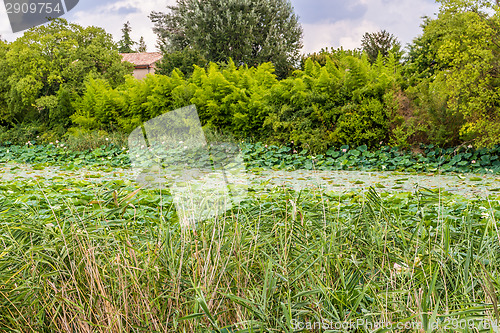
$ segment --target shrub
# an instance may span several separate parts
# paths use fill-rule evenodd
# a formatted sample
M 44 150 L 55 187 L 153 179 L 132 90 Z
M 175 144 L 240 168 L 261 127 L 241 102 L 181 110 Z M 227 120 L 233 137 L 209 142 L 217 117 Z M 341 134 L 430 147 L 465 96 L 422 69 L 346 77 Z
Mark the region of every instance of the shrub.
M 399 89 L 399 64 L 392 55 L 384 62 L 381 58 L 371 65 L 366 56 L 358 57 L 339 52 L 335 58 L 328 57 L 323 67 L 307 58 L 303 70 L 296 71 L 294 75 L 284 80 L 278 81 L 275 75 L 273 66 L 269 63 L 250 68 L 244 66 L 236 67 L 233 62 L 223 66 L 212 63 L 206 69 L 196 66 L 191 77 L 187 78 L 175 69 L 170 76 L 159 75 L 149 76 L 139 81 L 131 77 L 127 78 L 125 84 L 113 89 L 104 79 L 89 77 L 85 84 L 86 90 L 82 97 L 74 104 L 76 111 L 72 118 L 73 122 L 84 130 L 104 130 L 108 132 L 118 130 L 127 133 L 143 122 L 175 109 L 191 104 L 196 104 L 202 125 L 243 138 L 249 138 L 280 144 L 292 141 L 315 152 L 321 152 L 333 145 L 351 144 L 372 146 L 388 138 L 394 101 L 392 92 Z

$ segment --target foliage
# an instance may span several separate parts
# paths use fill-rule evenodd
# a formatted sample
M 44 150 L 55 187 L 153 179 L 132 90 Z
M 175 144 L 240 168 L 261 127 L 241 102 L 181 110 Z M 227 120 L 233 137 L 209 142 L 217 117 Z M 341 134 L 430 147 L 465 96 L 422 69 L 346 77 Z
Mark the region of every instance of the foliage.
M 412 43 L 408 47 L 408 53 L 405 58 L 405 64 L 404 69 L 410 86 L 416 85 L 420 80 L 433 77 L 435 73 L 441 70 L 447 69 L 449 65 L 440 61 L 437 56 L 438 49 L 442 42 L 443 38 L 446 33 L 444 29 L 444 21 L 432 19 L 428 17 L 424 17 L 421 26 L 424 32 L 423 34 L 414 39 Z
M 70 101 L 77 95 L 83 93 L 83 80 L 89 75 L 101 78 L 109 82 L 113 87 L 123 82 L 123 76 L 130 71 L 130 67 L 122 62 L 110 35 L 100 28 L 92 27 L 84 28 L 75 24 L 70 24 L 62 19 L 54 19 L 47 25 L 32 28 L 15 41 L 7 45 L 7 50 L 5 58 L 1 57 L 0 74 L 2 78 L 0 85 L 0 114 L 2 123 L 12 124 L 35 120 L 51 126 L 68 126 L 68 116 L 73 112 Z M 5 52 L 5 47 L 1 44 L 0 52 Z M 7 110 L 2 105 L 8 105 Z
M 138 43 L 133 41 L 130 35 L 131 30 L 132 31 L 129 20 L 127 21 L 121 30 L 122 32 L 122 37 L 118 43 L 118 51 L 121 53 L 133 53 L 135 52 L 133 48 L 133 46 Z
M 410 53 L 409 62 L 407 66 L 410 84 L 427 86 L 438 99 L 445 102 L 444 107 L 448 125 L 456 124 L 449 119 L 451 115 L 459 120 L 460 128 L 458 132 L 462 141 L 475 140 L 478 145 L 493 145 L 498 143 L 499 115 L 498 95 L 499 51 L 498 42 L 500 35 L 499 7 L 491 7 L 491 2 L 479 1 L 449 1 L 443 1 L 438 17 L 433 20 L 427 19 L 423 25 L 424 31 L 423 35 L 416 39 Z M 424 99 L 418 98 L 417 102 L 425 109 L 441 112 Z M 457 130 L 449 126 L 441 133 L 445 136 Z
M 254 1 L 240 0 L 210 0 L 206 1 L 178 0 L 175 6 L 168 6 L 169 13 L 152 12 L 150 17 L 154 24 L 154 31 L 157 35 L 160 48 L 166 53 L 183 50 L 189 48 L 196 50 L 209 61 L 216 62 L 228 62 L 230 58 L 238 65 L 245 64 L 251 67 L 266 62 L 272 62 L 275 66 L 279 77 L 285 77 L 298 59 L 299 51 L 301 47 L 302 29 L 295 14 L 289 0 L 258 0 Z
M 397 89 L 399 72 L 398 63 L 392 55 L 385 65 L 381 59 L 371 66 L 366 57 L 359 58 L 348 55 L 340 55 L 334 60 L 327 57 L 326 65 L 322 67 L 310 59 L 306 59 L 304 71 L 297 71 L 294 76 L 282 81 L 271 90 L 269 115 L 265 123 L 269 130 L 269 137 L 278 143 L 293 141 L 297 144 L 317 152 L 324 152 L 329 146 L 347 144 L 361 145 L 365 144 L 372 146 L 386 140 L 389 134 L 389 125 L 392 108 L 388 97 L 393 89 Z
M 382 145 L 370 150 L 365 144 L 355 148 L 348 145 L 330 148 L 323 154 L 312 155 L 310 150 L 301 148 L 293 143 L 281 146 L 244 142 L 236 145 L 241 151 L 246 169 L 251 170 L 262 168 L 288 170 L 355 170 L 378 171 L 433 172 L 477 173 L 500 174 L 500 145 L 490 149 L 467 146 L 460 146 L 452 148 L 442 148 L 432 145 L 421 145 L 417 151 L 403 150 L 399 148 Z M 49 144 L 41 145 L 42 136 L 36 141 L 29 141 L 21 145 L 16 145 L 12 142 L 6 142 L 4 147 L 0 146 L 0 163 L 12 162 L 38 164 L 47 163 L 68 167 L 75 166 L 131 167 L 127 149 L 127 137 L 121 133 L 83 132 L 69 134 L 62 143 L 54 141 Z M 227 147 L 223 146 L 212 148 L 212 153 L 223 158 L 228 154 Z M 192 167 L 206 167 L 204 160 L 191 156 L 190 163 Z M 181 159 L 181 154 L 173 153 L 172 158 Z M 36 131 L 36 128 L 25 128 L 24 131 Z M 218 140 L 210 139 L 212 135 L 208 135 L 210 142 Z
M 385 64 L 382 59 L 371 65 L 365 57 L 358 58 L 339 51 L 335 60 L 330 58 L 323 67 L 309 59 L 306 63 L 304 71 L 296 71 L 294 75 L 284 80 L 278 81 L 273 73 L 274 69 L 269 63 L 250 68 L 243 66 L 237 68 L 233 62 L 223 67 L 212 63 L 205 69 L 196 66 L 191 77 L 185 78 L 176 70 L 169 76 L 152 76 L 140 81 L 129 78 L 125 84 L 114 89 L 103 80 L 89 79 L 86 83 L 86 92 L 76 103 L 76 112 L 71 120 L 83 129 L 119 130 L 129 132 L 141 123 L 166 112 L 191 104 L 196 105 L 202 125 L 224 132 L 230 133 L 241 139 L 252 138 L 259 141 L 265 138 L 268 143 L 281 143 L 293 141 L 316 152 L 324 152 L 330 145 L 352 144 L 373 146 L 388 138 L 391 118 L 398 106 L 394 106 L 392 90 L 398 90 L 399 65 L 394 57 L 390 56 Z
M 6 57 L 8 51 L 9 45 L 8 43 L 0 39 L 0 125 L 5 125 L 10 124 L 14 121 L 14 117 L 10 114 L 9 109 L 8 98 L 10 94 L 10 89 L 7 78 L 9 77 L 12 71 L 7 62 Z
M 302 55 L 300 65 L 300 69 L 303 70 L 305 69 L 305 64 L 308 58 L 315 63 L 317 63 L 321 66 L 325 66 L 327 62 L 327 59 L 336 59 L 338 60 L 346 56 L 350 56 L 358 58 L 362 58 L 362 53 L 360 49 L 345 50 L 341 47 L 337 49 L 326 47 L 328 48 L 323 48 L 318 52 L 310 53 L 306 55 Z
M 197 105 L 200 119 L 204 125 L 232 133 L 241 137 L 251 137 L 259 134 L 265 117 L 263 110 L 263 99 L 265 94 L 271 86 L 277 82 L 271 64 L 263 64 L 255 68 L 242 67 L 238 69 L 231 61 L 228 65 L 221 67 L 213 63 L 206 69 L 196 67 L 192 76 L 186 80 L 177 69 L 170 76 L 154 75 L 139 81 L 129 77 L 124 85 L 114 89 L 103 80 L 89 79 L 86 83 L 86 93 L 75 103 L 77 111 L 72 118 L 73 122 L 84 129 L 120 130 L 124 132 L 130 132 L 142 122 L 153 118 L 166 112 L 192 104 Z
M 362 38 L 361 42 L 363 51 L 368 55 L 368 58 L 371 63 L 375 62 L 379 56 L 386 57 L 391 53 L 399 60 L 402 55 L 401 48 L 401 44 L 393 34 L 391 34 L 385 30 L 380 30 L 382 31 L 371 33 L 365 33 Z
M 217 331 L 222 332 L 292 332 L 297 330 L 297 321 L 305 325 L 342 323 L 346 320 L 380 323 L 390 318 L 392 323 L 416 322 L 428 332 L 435 323 L 452 325 L 454 320 L 470 323 L 473 319 L 494 320 L 499 317 L 494 301 L 498 291 L 499 257 L 496 221 L 500 215 L 498 200 L 462 197 L 419 188 L 411 193 L 378 193 L 372 189 L 362 192 L 338 193 L 306 190 L 295 192 L 288 188 L 258 189 L 237 208 L 199 224 L 195 230 L 181 230 L 170 193 L 164 190 L 139 189 L 126 178 L 105 182 L 97 175 L 83 180 L 57 176 L 51 179 L 0 181 L 0 238 L 3 248 L 0 258 L 0 326 L 5 330 L 57 331 L 62 332 L 85 331 L 106 332 L 127 330 L 197 332 Z
M 146 44 L 143 36 L 141 36 L 141 37 L 138 44 L 137 52 L 142 53 L 147 52 L 147 46 Z
M 412 125 L 414 138 L 412 142 L 431 143 L 442 146 L 456 146 L 463 142 L 460 137 L 459 133 L 464 123 L 464 118 L 462 114 L 451 110 L 447 107 L 448 96 L 444 90 L 442 80 L 436 79 L 433 81 L 429 79 L 424 79 L 415 86 L 407 89 L 406 93 L 413 102 Z
M 164 54 L 162 60 L 157 63 L 156 66 L 157 68 L 155 73 L 165 75 L 171 75 L 175 68 L 184 74 L 184 76 L 189 76 L 194 72 L 195 65 L 202 68 L 207 66 L 207 60 L 203 57 L 199 51 L 190 48 L 186 48 L 180 51 L 175 51 Z

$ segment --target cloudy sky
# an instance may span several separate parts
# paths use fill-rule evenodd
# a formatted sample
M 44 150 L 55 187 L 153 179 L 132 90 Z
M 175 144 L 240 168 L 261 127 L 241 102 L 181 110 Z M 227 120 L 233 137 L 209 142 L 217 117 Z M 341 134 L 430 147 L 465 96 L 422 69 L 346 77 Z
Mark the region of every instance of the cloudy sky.
M 374 32 L 384 29 L 397 36 L 404 45 L 411 42 L 413 38 L 421 33 L 421 16 L 433 16 L 438 10 L 438 5 L 433 0 L 291 0 L 304 30 L 303 53 L 318 51 L 322 48 L 327 47 L 337 48 L 341 46 L 347 49 L 359 47 L 362 35 L 366 32 Z M 176 0 L 79 0 L 79 4 L 69 13 L 63 16 L 72 22 L 87 26 L 92 25 L 102 27 L 114 36 L 116 41 L 120 40 L 122 26 L 126 21 L 130 21 L 132 29 L 132 38 L 137 41 L 143 35 L 148 45 L 148 51 L 156 51 L 156 38 L 152 31 L 152 25 L 148 17 L 151 11 L 164 11 L 167 5 L 174 5 Z M 11 42 L 23 33 L 12 34 L 5 8 L 0 4 L 0 35 Z

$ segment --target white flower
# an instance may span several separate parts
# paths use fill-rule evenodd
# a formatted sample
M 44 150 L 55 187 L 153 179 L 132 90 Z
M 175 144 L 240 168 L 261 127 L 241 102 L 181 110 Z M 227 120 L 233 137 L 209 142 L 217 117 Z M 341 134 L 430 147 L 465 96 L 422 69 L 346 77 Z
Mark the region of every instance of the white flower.
M 419 257 L 417 257 L 419 256 L 415 257 L 414 261 L 414 265 L 417 266 L 421 265 L 421 261 Z
M 54 141 L 56 142 L 56 144 L 60 142 L 58 140 Z
M 109 141 L 109 138 L 105 138 L 106 141 Z
M 408 270 L 408 266 L 405 264 L 399 265 L 401 264 L 394 263 L 393 267 L 396 273 L 401 273 Z

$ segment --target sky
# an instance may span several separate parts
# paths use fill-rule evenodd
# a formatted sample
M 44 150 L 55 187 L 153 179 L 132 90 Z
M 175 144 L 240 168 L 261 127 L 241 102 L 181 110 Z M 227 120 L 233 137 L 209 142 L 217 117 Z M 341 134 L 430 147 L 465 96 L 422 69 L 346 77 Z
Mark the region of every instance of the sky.
M 303 28 L 303 53 L 311 53 L 327 47 L 350 49 L 361 47 L 361 39 L 364 33 L 385 30 L 395 35 L 400 41 L 404 47 L 421 33 L 422 16 L 428 16 L 433 17 L 438 11 L 439 7 L 434 0 L 290 0 Z M 63 16 L 68 21 L 86 26 L 92 25 L 102 27 L 118 41 L 121 36 L 121 30 L 125 22 L 129 21 L 132 29 L 131 36 L 137 42 L 143 36 L 147 44 L 149 52 L 157 51 L 156 46 L 156 36 L 152 31 L 152 24 L 148 17 L 151 11 L 166 11 L 166 5 L 175 5 L 176 0 L 79 0 L 78 5 L 71 11 Z M 21 36 L 22 32 L 12 33 L 4 5 L 0 5 L 0 35 L 5 39 L 12 41 Z

